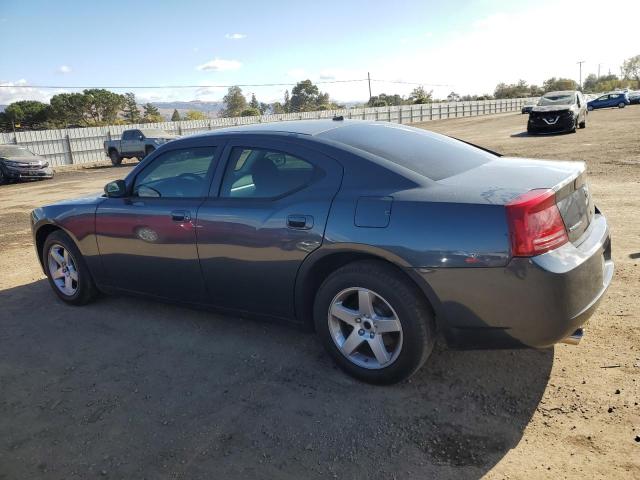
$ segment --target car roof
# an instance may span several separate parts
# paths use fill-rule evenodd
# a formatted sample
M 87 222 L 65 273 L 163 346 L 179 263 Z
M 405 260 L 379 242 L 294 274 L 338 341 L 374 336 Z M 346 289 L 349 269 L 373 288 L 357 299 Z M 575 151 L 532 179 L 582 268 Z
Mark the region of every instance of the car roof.
M 353 124 L 375 123 L 359 120 L 344 120 L 321 119 L 317 120 L 307 120 L 279 121 L 264 123 L 241 125 L 216 129 L 215 131 L 203 133 L 195 136 L 200 136 L 223 135 L 235 133 L 249 134 L 260 133 L 275 133 L 294 134 L 316 136 L 327 131 Z
M 553 96 L 564 95 L 568 95 L 576 93 L 576 90 L 567 90 L 565 91 L 554 91 L 545 93 L 543 96 Z

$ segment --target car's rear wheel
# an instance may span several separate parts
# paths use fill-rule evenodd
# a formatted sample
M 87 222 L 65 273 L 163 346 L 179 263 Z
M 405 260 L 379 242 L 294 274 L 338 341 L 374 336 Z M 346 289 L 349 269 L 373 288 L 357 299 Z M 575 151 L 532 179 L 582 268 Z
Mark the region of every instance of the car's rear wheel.
M 74 305 L 83 305 L 91 301 L 96 297 L 98 292 L 82 255 L 70 237 L 62 231 L 55 231 L 48 236 L 45 241 L 42 254 L 44 268 L 50 284 L 55 293 L 65 302 Z
M 620 102 L 618 105 L 618 108 L 624 108 L 626 106 L 624 102 Z
M 594 109 L 594 107 L 589 105 L 587 108 L 588 111 L 593 111 Z
M 118 166 L 122 163 L 122 158 L 116 150 L 111 150 L 109 154 L 109 157 L 113 166 Z
M 323 283 L 316 296 L 314 307 L 314 318 L 316 329 L 326 349 L 341 368 L 351 375 L 366 382 L 378 384 L 390 384 L 406 379 L 422 366 L 432 351 L 434 339 L 433 317 L 429 306 L 419 290 L 391 266 L 379 261 L 359 261 L 347 265 L 335 271 Z

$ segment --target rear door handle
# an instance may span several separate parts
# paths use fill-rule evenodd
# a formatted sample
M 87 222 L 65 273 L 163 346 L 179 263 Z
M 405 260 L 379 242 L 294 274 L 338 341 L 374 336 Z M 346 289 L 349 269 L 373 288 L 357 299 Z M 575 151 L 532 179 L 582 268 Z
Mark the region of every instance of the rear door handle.
M 173 221 L 190 221 L 191 217 L 190 212 L 183 210 L 175 210 L 171 212 L 171 217 Z
M 287 226 L 291 228 L 307 230 L 313 228 L 313 217 L 308 215 L 289 215 L 287 218 Z

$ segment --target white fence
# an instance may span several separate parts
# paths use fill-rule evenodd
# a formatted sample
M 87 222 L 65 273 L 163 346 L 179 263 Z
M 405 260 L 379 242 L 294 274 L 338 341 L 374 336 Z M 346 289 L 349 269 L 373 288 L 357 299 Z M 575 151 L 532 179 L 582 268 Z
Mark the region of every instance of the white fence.
M 486 115 L 519 111 L 528 98 L 425 104 L 307 112 L 244 117 L 224 118 L 190 121 L 167 122 L 139 125 L 124 125 L 54 130 L 26 131 L 11 133 L 0 133 L 0 144 L 20 144 L 26 146 L 36 153 L 48 159 L 49 163 L 55 166 L 86 163 L 106 160 L 103 144 L 105 140 L 119 139 L 123 131 L 132 128 L 158 128 L 180 135 L 187 135 L 227 127 L 247 124 L 293 120 L 329 118 L 340 115 L 345 118 L 384 121 L 406 124 L 451 118 Z

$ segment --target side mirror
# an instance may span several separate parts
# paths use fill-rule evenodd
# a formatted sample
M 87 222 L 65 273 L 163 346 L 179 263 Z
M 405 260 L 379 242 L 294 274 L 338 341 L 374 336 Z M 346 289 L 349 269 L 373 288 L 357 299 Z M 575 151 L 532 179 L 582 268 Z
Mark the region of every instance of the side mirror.
M 140 141 L 144 140 L 145 137 L 142 135 L 140 135 L 139 138 Z
M 117 180 L 108 183 L 104 188 L 105 193 L 107 197 L 112 198 L 120 198 L 126 196 L 126 183 L 122 180 Z

